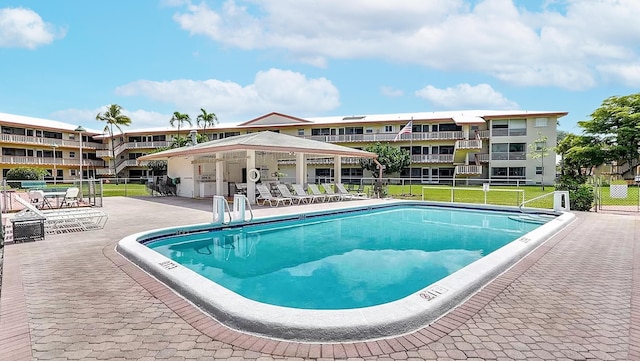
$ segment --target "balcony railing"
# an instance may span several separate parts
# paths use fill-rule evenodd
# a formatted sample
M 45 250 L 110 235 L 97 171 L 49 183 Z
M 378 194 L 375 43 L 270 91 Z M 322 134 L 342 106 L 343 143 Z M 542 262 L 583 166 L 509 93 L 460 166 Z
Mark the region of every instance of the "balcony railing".
M 0 163 L 5 164 L 10 164 L 14 165 L 18 164 L 23 165 L 47 165 L 54 166 L 54 157 L 44 157 L 22 156 L 2 156 L 0 159 Z M 61 166 L 79 166 L 80 162 L 79 158 L 64 158 L 56 157 L 55 164 Z M 99 160 L 85 159 L 83 161 L 83 165 L 90 166 L 102 166 L 103 161 Z
M 480 139 L 472 139 L 470 140 L 457 140 L 455 144 L 455 148 L 456 150 L 461 149 L 482 149 L 482 140 Z
M 307 162 L 309 164 L 315 164 L 319 165 L 332 164 L 334 163 L 334 158 L 316 158 L 314 159 L 308 159 Z M 341 157 L 341 164 L 352 165 L 359 164 L 360 158 L 358 157 Z M 291 165 L 296 164 L 296 160 L 292 159 L 283 159 L 278 161 L 278 165 Z
M 482 174 L 482 166 L 476 165 L 456 165 L 455 168 L 455 174 L 458 175 L 475 175 Z
M 387 141 L 394 141 L 398 133 L 376 133 L 374 134 L 335 135 L 326 135 L 300 136 L 300 137 L 313 140 L 330 143 L 370 142 Z M 398 141 L 406 141 L 445 140 L 449 140 L 464 139 L 463 131 L 447 131 L 445 132 L 420 132 L 401 135 Z
M 412 155 L 411 158 L 412 163 L 453 163 L 453 154 L 424 154 L 422 155 Z
M 80 148 L 80 142 L 76 140 L 66 140 L 54 138 L 47 138 L 41 137 L 29 136 L 10 134 L 0 134 L 0 140 L 4 143 L 10 143 L 23 144 L 47 146 L 51 147 L 55 145 L 57 146 L 72 147 Z M 89 149 L 100 149 L 104 147 L 103 145 L 90 142 L 83 142 L 83 147 Z
M 489 154 L 487 153 L 476 153 L 475 155 L 477 160 L 482 163 L 488 163 L 489 161 Z
M 119 144 L 115 147 L 115 152 L 116 156 L 128 149 L 154 149 L 162 147 L 167 147 L 171 145 L 171 141 L 155 141 L 151 142 L 127 142 Z M 103 158 L 111 158 L 112 154 L 110 149 L 105 149 L 96 151 L 96 156 Z M 109 144 L 106 148 L 110 148 Z

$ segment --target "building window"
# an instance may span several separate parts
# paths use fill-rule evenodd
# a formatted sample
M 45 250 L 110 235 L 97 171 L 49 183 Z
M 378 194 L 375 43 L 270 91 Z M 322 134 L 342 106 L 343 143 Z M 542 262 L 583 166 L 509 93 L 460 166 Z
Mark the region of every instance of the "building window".
M 506 177 L 507 173 L 507 167 L 492 167 L 491 169 L 491 173 L 492 177 Z
M 76 176 L 77 173 L 75 169 L 70 169 L 70 175 L 72 176 Z
M 330 135 L 330 128 L 320 128 L 318 129 L 312 129 L 311 131 L 311 135 L 314 136 Z
M 492 132 L 492 136 L 525 136 L 527 133 L 526 119 L 512 119 L 510 120 L 493 120 L 491 126 Z
M 305 130 L 303 129 L 298 129 L 298 136 L 304 136 L 305 134 Z
M 373 128 L 369 127 L 365 128 L 365 133 L 368 134 L 372 134 L 373 132 Z
M 544 127 L 548 126 L 548 118 L 536 118 L 535 121 L 535 127 Z
M 543 167 L 541 166 L 537 166 L 536 169 L 536 174 L 539 175 L 543 174 Z
M 535 142 L 535 150 L 539 152 L 543 151 L 546 146 L 546 142 L 544 141 L 537 141 L 539 142 Z
M 393 126 L 391 125 L 385 125 L 384 130 L 384 132 L 388 133 L 392 133 L 393 131 Z
M 69 157 L 71 158 L 75 158 L 76 156 L 75 152 L 74 151 L 70 151 L 69 153 Z
M 491 150 L 491 160 L 526 160 L 525 143 L 493 143 Z
M 526 171 L 525 167 L 491 167 L 491 178 L 499 178 L 520 179 L 525 179 Z

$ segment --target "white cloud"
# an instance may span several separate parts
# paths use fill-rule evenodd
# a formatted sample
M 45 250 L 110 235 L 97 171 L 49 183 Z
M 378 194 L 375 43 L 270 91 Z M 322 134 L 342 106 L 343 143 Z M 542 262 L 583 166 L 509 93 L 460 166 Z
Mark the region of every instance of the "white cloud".
M 518 109 L 517 103 L 509 100 L 500 93 L 496 91 L 488 84 L 479 84 L 475 86 L 464 84 L 459 84 L 455 87 L 449 87 L 445 89 L 440 89 L 429 85 L 415 92 L 415 95 L 428 101 L 439 108 L 452 109 L 465 109 L 480 108 L 485 109 L 489 108 L 494 109 Z
M 107 105 L 94 109 L 68 109 L 57 111 L 51 114 L 51 119 L 58 119 L 66 123 L 82 125 L 89 130 L 102 132 L 105 126 L 105 123 L 95 120 L 97 114 L 106 111 Z M 160 128 L 170 128 L 169 121 L 172 114 L 166 114 L 138 109 L 139 110 L 130 110 L 122 108 L 122 113 L 130 117 L 132 121 L 130 127 L 123 127 L 123 129 Z
M 56 28 L 54 25 L 44 22 L 40 15 L 32 10 L 23 8 L 2 8 L 0 11 L 0 48 L 5 47 L 13 47 L 34 49 L 40 46 L 52 43 L 55 39 L 64 37 L 66 31 L 61 28 Z
M 389 97 L 399 97 L 404 95 L 404 91 L 388 86 L 381 86 L 380 89 L 381 94 L 382 94 Z
M 553 1 L 540 4 L 540 10 L 534 11 L 515 6 L 512 0 L 480 0 L 472 5 L 469 1 L 457 0 L 442 2 L 420 1 L 395 3 L 383 0 L 327 0 L 320 2 L 313 0 L 227 0 L 221 7 L 213 9 L 205 3 L 188 6 L 174 16 L 176 23 L 194 35 L 204 35 L 226 46 L 248 49 L 276 49 L 288 53 L 302 62 L 326 67 L 328 59 L 378 58 L 393 62 L 412 63 L 440 70 L 480 72 L 513 84 L 524 86 L 554 86 L 569 89 L 585 89 L 595 86 L 607 65 L 630 66 L 639 60 L 640 24 L 635 18 L 640 12 L 640 0 L 566 0 L 556 6 Z
M 273 111 L 286 112 L 303 115 L 323 112 L 337 108 L 340 104 L 338 90 L 330 81 L 324 78 L 309 79 L 305 75 L 291 71 L 276 69 L 270 69 L 256 74 L 253 84 L 243 85 L 228 81 L 213 79 L 200 81 L 194 80 L 178 80 L 162 81 L 140 80 L 116 88 L 116 94 L 120 96 L 140 96 L 161 102 L 174 105 L 177 110 L 184 113 L 197 114 L 201 107 L 217 114 L 220 121 L 236 120 L 248 116 L 252 116 Z
M 640 63 L 635 64 L 614 64 L 599 66 L 598 69 L 602 73 L 604 78 L 611 82 L 624 84 L 630 87 L 640 88 Z

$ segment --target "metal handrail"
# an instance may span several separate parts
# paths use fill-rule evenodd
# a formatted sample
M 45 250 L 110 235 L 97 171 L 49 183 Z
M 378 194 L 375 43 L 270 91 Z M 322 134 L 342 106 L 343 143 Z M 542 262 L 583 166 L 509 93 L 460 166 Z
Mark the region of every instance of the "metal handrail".
M 520 212 L 525 213 L 523 209 L 522 208 L 525 204 L 548 196 L 551 195 L 552 195 L 556 192 L 549 192 L 551 193 L 544 194 L 533 198 L 522 202 L 519 206 L 518 209 L 519 207 Z
M 250 222 L 254 219 L 254 215 L 252 209 L 251 204 L 247 196 L 245 195 L 243 195 L 243 197 L 247 206 L 249 210 L 250 215 L 250 219 L 246 222 Z
M 228 202 L 226 198 L 222 197 L 223 200 L 226 207 L 226 210 L 229 216 L 229 221 L 225 223 L 224 216 L 221 224 L 226 225 L 230 224 L 232 222 L 233 218 L 231 209 Z

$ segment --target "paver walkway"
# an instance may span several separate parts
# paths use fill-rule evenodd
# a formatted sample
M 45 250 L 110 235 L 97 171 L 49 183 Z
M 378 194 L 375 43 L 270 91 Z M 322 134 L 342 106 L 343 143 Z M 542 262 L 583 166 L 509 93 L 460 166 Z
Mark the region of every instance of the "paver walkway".
M 105 209 L 111 215 L 105 230 L 52 236 L 43 241 L 6 245 L 2 293 L 0 299 L 0 360 L 130 360 L 291 359 L 482 360 L 640 360 L 640 216 L 580 213 L 576 221 L 449 314 L 430 326 L 401 337 L 366 342 L 323 345 L 275 341 L 241 334 L 219 325 L 133 266 L 113 251 L 114 244 L 125 235 L 158 227 L 209 222 L 210 201 L 182 200 L 176 198 L 142 199 L 117 197 L 105 199 Z M 301 210 L 296 206 L 283 208 L 278 211 Z M 273 210 L 258 210 L 259 215 Z

